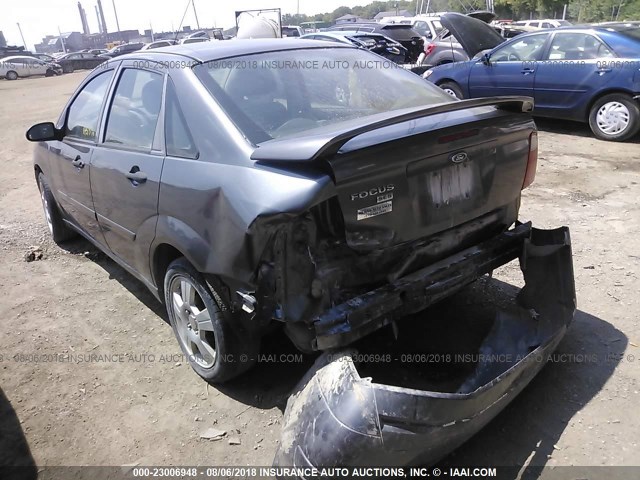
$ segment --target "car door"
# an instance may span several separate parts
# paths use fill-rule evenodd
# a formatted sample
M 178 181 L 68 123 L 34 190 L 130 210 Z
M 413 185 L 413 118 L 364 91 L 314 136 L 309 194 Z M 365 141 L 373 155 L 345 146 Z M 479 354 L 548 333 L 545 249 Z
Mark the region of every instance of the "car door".
M 83 54 L 81 53 L 76 53 L 68 56 L 67 59 L 69 64 L 74 70 L 77 69 L 81 69 L 86 67 L 83 64 Z
M 543 54 L 545 45 L 550 33 L 541 33 L 517 37 L 491 51 L 489 63 L 481 59 L 473 64 L 470 70 L 469 83 L 469 90 L 471 98 L 505 95 L 518 95 L 533 96 L 534 78 L 538 63 Z
M 164 141 L 162 113 L 163 104 L 164 74 L 159 70 L 134 68 L 134 61 L 127 61 L 122 64 L 110 101 L 103 118 L 105 125 L 101 141 L 95 149 L 91 162 L 91 187 L 94 205 L 107 245 L 115 255 L 137 272 L 148 272 L 148 248 L 155 234 L 159 185 L 164 158 Z
M 555 32 L 545 56 L 545 61 L 538 66 L 534 85 L 535 109 L 537 114 L 584 120 L 586 109 L 595 92 L 601 90 L 616 77 L 621 69 L 611 68 L 606 60 L 616 56 L 596 35 L 585 32 Z
M 19 57 L 11 61 L 10 65 L 10 69 L 15 70 L 20 77 L 29 77 L 32 73 L 31 65 L 28 58 L 23 57 Z
M 49 176 L 54 195 L 59 204 L 78 226 L 100 243 L 104 243 L 96 218 L 91 195 L 90 182 L 91 159 L 98 136 L 100 118 L 114 73 L 114 69 L 110 68 L 92 77 L 84 84 L 71 101 L 62 116 L 58 127 L 64 130 L 63 140 L 50 143 L 50 156 L 52 171 L 44 173 Z
M 82 53 L 79 61 L 77 62 L 79 63 L 77 68 L 82 69 L 92 69 L 99 64 L 99 59 L 96 58 L 96 56 L 90 53 Z

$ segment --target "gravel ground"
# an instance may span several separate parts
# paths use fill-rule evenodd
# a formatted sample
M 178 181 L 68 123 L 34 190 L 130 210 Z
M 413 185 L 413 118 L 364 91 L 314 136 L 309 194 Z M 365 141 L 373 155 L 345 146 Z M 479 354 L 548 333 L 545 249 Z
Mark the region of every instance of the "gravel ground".
M 0 82 L 0 160 L 0 291 L 0 465 L 15 462 L 55 465 L 269 465 L 276 450 L 286 396 L 313 360 L 309 357 L 281 363 L 279 355 L 297 353 L 278 331 L 271 336 L 266 354 L 253 371 L 222 388 L 209 385 L 193 374 L 180 354 L 162 307 L 143 286 L 86 241 L 78 240 L 60 247 L 52 243 L 46 229 L 31 163 L 32 146 L 23 137 L 31 123 L 56 119 L 64 103 L 86 73 L 78 72 L 59 77 Z M 445 460 L 445 464 L 482 462 L 503 465 L 640 465 L 640 354 L 639 299 L 640 251 L 640 143 L 614 144 L 593 139 L 585 125 L 540 121 L 538 178 L 524 194 L 521 216 L 544 228 L 567 225 L 571 228 L 579 311 L 558 351 L 570 359 L 549 364 L 518 398 L 480 433 Z M 495 274 L 498 280 L 518 284 L 517 265 L 508 265 Z M 34 361 L 68 354 L 96 358 L 88 362 Z M 223 429 L 227 434 L 219 441 L 200 439 L 200 434 L 208 428 Z M 99 355 L 122 355 L 122 361 L 97 361 Z M 24 260 L 29 251 L 43 258 L 30 262 Z

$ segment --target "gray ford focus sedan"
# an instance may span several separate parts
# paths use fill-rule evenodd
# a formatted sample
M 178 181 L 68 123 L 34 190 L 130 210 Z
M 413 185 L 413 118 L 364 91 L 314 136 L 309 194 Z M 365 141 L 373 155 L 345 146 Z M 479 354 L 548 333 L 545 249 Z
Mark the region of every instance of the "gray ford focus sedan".
M 529 355 L 553 351 L 574 314 L 575 298 L 568 228 L 541 231 L 518 219 L 521 192 L 534 180 L 537 157 L 537 131 L 531 116 L 532 100 L 526 97 L 494 97 L 460 101 L 378 55 L 347 45 L 292 39 L 209 42 L 139 51 L 104 63 L 88 75 L 68 101 L 56 123 L 35 124 L 25 135 L 36 144 L 33 166 L 49 228 L 55 242 L 63 242 L 80 233 L 145 284 L 164 305 L 179 344 L 194 370 L 208 381 L 226 382 L 254 364 L 265 330 L 278 323 L 301 352 L 338 351 L 380 328 L 401 328 L 402 318 L 426 308 L 502 265 L 519 257 L 526 284 L 518 298 L 519 315 L 505 334 L 498 323 L 481 348 L 521 353 L 510 364 L 482 365 L 453 392 L 429 392 L 365 383 L 344 354 L 338 367 L 323 355 L 297 391 L 337 386 L 329 392 L 292 397 L 291 402 L 310 402 L 300 410 L 310 414 L 286 418 L 287 442 L 282 444 L 277 463 L 285 464 L 301 453 L 303 462 L 350 463 L 364 451 L 386 462 L 376 448 L 386 448 L 393 443 L 375 441 L 384 423 L 361 425 L 370 408 L 386 408 L 385 419 L 401 413 L 421 422 L 397 403 L 425 412 L 433 398 L 449 406 L 441 422 L 477 411 L 477 421 L 446 430 L 459 443 L 496 414 L 541 368 Z M 309 420 L 322 417 L 326 431 L 342 432 L 339 437 L 308 438 Z M 412 448 L 405 444 L 403 462 L 420 459 L 427 441 L 418 437 Z M 369 448 L 340 450 L 338 458 L 332 446 L 337 441 Z M 366 407 L 347 403 L 371 395 L 378 397 Z M 329 414 L 338 404 L 349 416 Z M 361 396 L 348 394 L 354 389 L 369 391 Z

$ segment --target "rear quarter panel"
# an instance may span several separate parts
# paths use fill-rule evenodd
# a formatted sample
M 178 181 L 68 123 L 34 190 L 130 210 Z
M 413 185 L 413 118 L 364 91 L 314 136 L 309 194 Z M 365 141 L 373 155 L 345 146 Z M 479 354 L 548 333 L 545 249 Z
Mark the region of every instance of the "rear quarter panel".
M 283 169 L 258 165 L 249 158 L 253 150 L 209 93 L 191 71 L 185 70 L 171 73 L 182 111 L 199 152 L 198 160 L 166 156 L 162 175 L 159 196 L 159 219 L 152 252 L 162 243 L 171 245 L 183 253 L 199 271 L 216 275 L 243 284 L 251 278 L 268 236 L 267 229 L 256 229 L 256 223 L 268 223 L 271 217 L 283 221 L 334 195 L 333 185 L 329 177 L 318 171 L 296 168 Z M 156 285 L 163 280 L 155 279 Z

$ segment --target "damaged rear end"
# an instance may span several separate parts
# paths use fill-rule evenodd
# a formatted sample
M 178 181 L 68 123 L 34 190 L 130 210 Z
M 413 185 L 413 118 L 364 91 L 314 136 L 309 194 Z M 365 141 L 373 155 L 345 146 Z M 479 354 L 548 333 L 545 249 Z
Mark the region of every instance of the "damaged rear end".
M 458 379 L 453 388 L 430 390 L 401 386 L 399 380 L 391 384 L 383 384 L 361 376 L 350 350 L 339 349 L 320 356 L 313 367 L 300 382 L 287 404 L 281 444 L 274 460 L 275 465 L 305 467 L 311 466 L 422 465 L 435 462 L 464 442 L 496 416 L 537 374 L 562 338 L 573 317 L 576 308 L 570 237 L 567 227 L 551 230 L 539 230 L 526 225 L 519 225 L 527 234 L 518 240 L 520 266 L 524 276 L 525 285 L 519 292 L 513 305 L 497 308 L 492 326 L 480 344 L 473 367 L 466 375 Z M 434 321 L 424 314 L 423 322 Z
M 264 317 L 282 320 L 291 339 L 303 351 L 325 350 L 346 346 L 362 337 L 409 314 L 415 313 L 450 295 L 486 273 L 516 258 L 529 232 L 524 226 L 508 230 L 517 220 L 522 189 L 533 180 L 537 155 L 536 127 L 527 112 L 533 107 L 528 97 L 503 97 L 450 102 L 376 116 L 363 126 L 360 121 L 355 128 L 340 123 L 339 130 L 322 131 L 300 138 L 268 141 L 260 145 L 251 157 L 260 163 L 290 169 L 321 168 L 333 181 L 335 195 L 273 229 L 269 247 L 263 256 L 257 281 L 256 300 Z
M 569 229 L 540 230 L 518 220 L 521 193 L 534 179 L 537 157 L 537 133 L 530 116 L 531 100 L 523 97 L 501 97 L 454 102 L 393 114 L 362 127 L 297 139 L 297 149 L 288 149 L 288 140 L 276 140 L 260 145 L 252 158 L 271 165 L 312 163 L 331 176 L 337 194 L 284 225 L 274 234 L 272 248 L 263 260 L 258 303 L 274 302 L 266 311 L 276 310 L 293 342 L 304 351 L 325 351 L 299 384 L 286 409 L 282 441 L 274 462 L 281 466 L 398 465 L 432 463 L 462 443 L 492 419 L 542 369 L 547 355 L 555 349 L 572 319 L 576 306 Z M 519 259 L 526 285 L 507 308 L 498 309 L 491 327 L 475 353 L 479 355 L 471 368 L 446 389 L 424 389 L 411 385 L 378 382 L 362 374 L 346 347 L 389 324 L 396 336 L 404 318 L 424 311 L 422 322 L 434 322 L 425 309 L 515 259 Z

